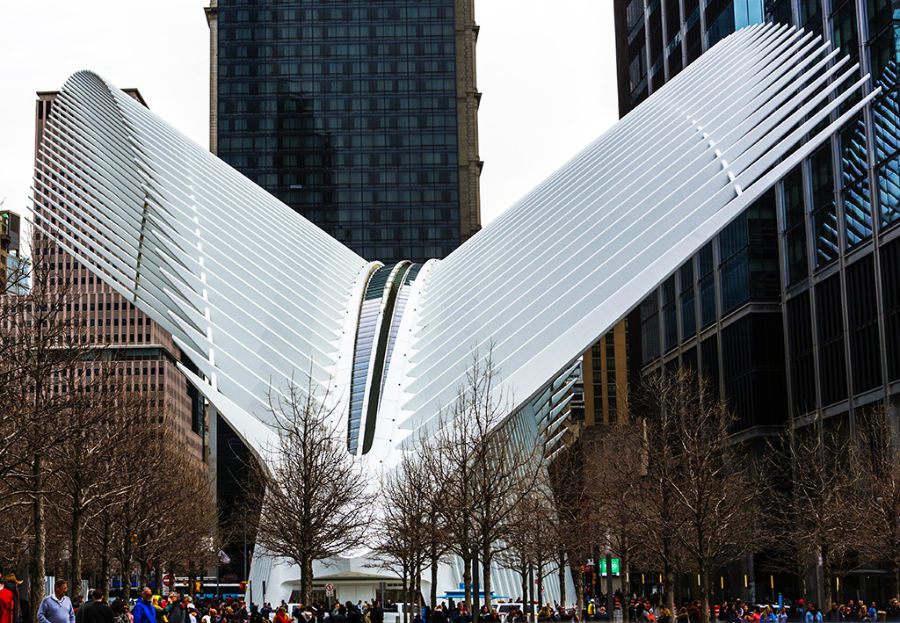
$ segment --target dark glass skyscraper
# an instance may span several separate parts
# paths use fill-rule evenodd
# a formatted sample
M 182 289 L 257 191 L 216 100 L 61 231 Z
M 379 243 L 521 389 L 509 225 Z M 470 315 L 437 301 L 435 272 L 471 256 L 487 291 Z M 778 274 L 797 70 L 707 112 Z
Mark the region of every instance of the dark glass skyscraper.
M 738 28 L 765 20 L 798 26 L 829 40 L 871 77 L 865 88 L 883 90 L 875 100 L 680 267 L 628 317 L 630 328 L 641 334 L 629 353 L 644 375 L 672 370 L 680 365 L 697 369 L 725 396 L 738 417 L 741 439 L 758 440 L 791 424 L 795 429 L 836 427 L 851 432 L 861 414 L 879 405 L 897 417 L 900 412 L 900 195 L 900 2 L 896 0 L 630 0 L 615 3 L 618 93 L 620 113 L 623 117 L 717 42 Z M 841 581 L 847 592 L 883 602 L 888 584 L 854 573 Z M 751 566 L 743 568 L 744 590 L 732 580 L 731 591 L 753 601 L 752 579 L 763 586 L 772 580 Z
M 405 259 L 417 261 L 443 257 L 479 229 L 477 111 L 480 94 L 475 89 L 474 47 L 477 34 L 472 0 L 214 0 L 207 11 L 211 32 L 211 150 L 219 156 L 365 258 L 389 262 Z

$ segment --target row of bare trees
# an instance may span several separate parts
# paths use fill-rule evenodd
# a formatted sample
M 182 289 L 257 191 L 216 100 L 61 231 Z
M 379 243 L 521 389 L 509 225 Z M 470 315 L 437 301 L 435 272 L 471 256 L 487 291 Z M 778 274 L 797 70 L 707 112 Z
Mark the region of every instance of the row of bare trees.
M 317 397 L 313 382 L 272 407 L 282 433 L 271 470 L 257 470 L 256 502 L 264 507 L 257 531 L 257 546 L 298 563 L 302 571 L 303 601 L 311 599 L 313 561 L 367 549 L 401 579 L 406 602 L 419 602 L 423 575 L 431 574 L 429 603 L 436 604 L 438 564 L 453 554 L 461 563 L 466 602 L 477 610 L 481 597 L 490 606 L 493 563 L 520 573 L 523 599 L 536 587 L 538 603 L 543 603 L 543 579 L 558 573 L 561 603 L 566 604 L 566 572 L 571 570 L 578 612 L 584 607 L 583 570 L 586 560 L 616 555 L 626 584 L 633 568 L 660 576 L 667 606 L 674 606 L 676 582 L 688 583 L 707 621 L 713 578 L 723 566 L 754 553 L 761 565 L 802 575 L 812 568 L 819 571 L 814 598 L 827 604 L 834 579 L 863 562 L 888 563 L 900 582 L 900 477 L 895 432 L 883 409 L 856 416 L 853 429 L 816 421 L 764 438 L 741 438 L 734 414 L 704 380 L 688 369 L 650 377 L 631 391 L 629 413 L 616 424 L 585 428 L 559 452 L 545 457 L 536 424 L 522 413 L 510 413 L 511 400 L 499 391 L 498 373 L 489 354 L 475 357 L 454 404 L 423 429 L 400 459 L 381 476 L 379 490 L 367 489 L 365 474 L 349 455 L 335 423 L 340 418 Z
M 111 350 L 90 343 L 81 314 L 71 311 L 79 293 L 55 283 L 38 246 L 31 264 L 20 264 L 21 274 L 6 274 L 0 294 L 0 512 L 4 518 L 0 546 L 0 565 L 30 579 L 30 602 L 37 605 L 44 596 L 44 577 L 48 571 L 70 579 L 72 599 L 80 599 L 82 577 L 89 572 L 99 588 L 107 592 L 112 572 L 122 573 L 127 597 L 133 570 L 145 581 L 150 567 L 197 571 L 210 560 L 216 515 L 205 466 L 189 457 L 176 440 L 163 392 L 149 391 L 131 378 Z
M 673 606 L 675 581 L 687 576 L 707 618 L 709 599 L 714 592 L 710 579 L 723 566 L 755 553 L 757 563 L 770 573 L 784 572 L 815 578 L 806 595 L 820 605 L 830 603 L 836 579 L 865 564 L 887 565 L 895 575 L 895 595 L 900 591 L 900 457 L 897 450 L 897 434 L 886 411 L 881 406 L 858 411 L 853 421 L 839 419 L 791 424 L 766 439 L 742 439 L 737 433 L 740 428 L 724 400 L 714 395 L 706 381 L 689 370 L 679 370 L 664 377 L 649 377 L 633 395 L 630 420 L 587 432 L 576 447 L 583 455 L 588 485 L 580 494 L 591 501 L 590 512 L 602 549 L 608 548 L 621 558 L 622 575 L 627 580 L 630 566 L 662 574 L 668 606 Z M 569 486 L 578 490 L 579 484 L 571 480 Z

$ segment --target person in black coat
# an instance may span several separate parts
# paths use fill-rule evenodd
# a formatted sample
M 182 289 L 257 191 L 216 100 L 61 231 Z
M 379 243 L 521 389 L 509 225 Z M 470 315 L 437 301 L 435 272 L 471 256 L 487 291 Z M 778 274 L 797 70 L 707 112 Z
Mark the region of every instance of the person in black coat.
M 97 589 L 95 589 L 90 592 L 91 601 L 87 602 L 79 608 L 76 614 L 76 623 L 114 623 L 114 614 L 111 608 L 103 601 L 104 597 L 103 592 Z

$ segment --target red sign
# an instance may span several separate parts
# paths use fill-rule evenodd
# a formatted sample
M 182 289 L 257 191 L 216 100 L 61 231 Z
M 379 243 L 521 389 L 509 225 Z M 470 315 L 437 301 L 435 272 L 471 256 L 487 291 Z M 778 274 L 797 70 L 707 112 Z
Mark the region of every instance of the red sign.
M 164 574 L 162 580 L 163 584 L 167 587 L 171 588 L 173 584 L 173 576 L 170 574 Z

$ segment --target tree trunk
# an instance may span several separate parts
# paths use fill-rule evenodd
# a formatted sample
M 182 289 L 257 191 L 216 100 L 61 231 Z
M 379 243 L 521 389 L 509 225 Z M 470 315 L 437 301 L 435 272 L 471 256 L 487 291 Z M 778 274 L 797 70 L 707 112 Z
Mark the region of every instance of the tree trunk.
M 409 623 L 409 601 L 408 578 L 408 570 L 404 564 L 401 583 L 401 591 L 403 602 L 403 610 L 402 619 L 403 623 Z M 309 603 L 308 601 L 303 603 Z
M 673 613 L 673 617 L 676 613 L 675 608 L 675 575 L 668 563 L 664 564 L 664 583 L 665 601 L 667 608 Z
M 108 523 L 104 522 L 101 548 L 100 587 L 104 595 L 104 600 L 109 601 L 110 552 L 109 533 L 109 527 Z
M 575 601 L 576 616 L 580 621 L 582 612 L 584 605 L 584 597 L 583 574 L 580 569 L 580 565 L 572 564 L 570 561 L 570 569 L 572 573 L 575 592 Z
M 84 597 L 81 593 L 82 560 L 81 553 L 82 531 L 82 521 L 81 498 L 80 491 L 74 491 L 72 514 L 70 527 L 71 533 L 71 584 L 70 597 L 73 602 L 82 601 Z
M 489 613 L 491 609 L 491 598 L 492 582 L 491 565 L 492 555 L 488 546 L 483 553 L 483 562 L 482 566 L 483 574 L 482 582 L 483 586 L 484 600 L 483 605 L 487 606 Z
M 431 608 L 437 608 L 437 587 L 438 565 L 438 558 L 436 554 L 436 544 L 432 544 L 430 564 L 431 579 L 430 594 L 430 602 Z
M 701 623 L 709 623 L 710 617 L 710 607 L 708 584 L 708 572 L 706 569 L 704 564 L 700 564 L 700 569 L 699 580 L 700 580 L 698 589 L 700 594 L 701 608 Z
M 471 571 L 472 561 L 470 557 L 467 556 L 462 558 L 463 562 L 463 572 L 464 594 L 464 598 L 467 609 L 471 609 L 472 599 L 472 589 L 471 585 L 472 581 L 472 575 Z
M 32 607 L 32 622 L 36 623 L 38 609 L 45 595 L 44 587 L 46 571 L 45 566 L 46 544 L 45 506 L 43 494 L 44 483 L 43 478 L 43 461 L 41 456 L 35 455 L 32 461 L 32 475 L 34 487 L 34 497 L 32 502 L 33 518 L 33 528 L 34 542 L 31 559 L 31 586 L 30 595 Z
M 123 577 L 123 599 L 129 604 L 131 588 L 131 573 L 133 565 L 133 555 L 132 534 L 130 530 L 126 530 L 124 535 L 125 541 L 120 552 L 120 561 Z M 139 592 L 142 587 L 138 586 Z
M 312 603 L 312 585 L 313 579 L 312 560 L 308 557 L 304 557 L 301 561 L 301 589 L 302 601 L 304 604 L 308 604 Z
M 560 597 L 560 606 L 564 608 L 566 607 L 566 596 L 565 573 L 565 559 L 564 555 L 560 555 L 558 562 L 558 573 Z
M 817 606 L 822 607 L 825 602 L 828 581 L 827 580 L 827 545 L 820 545 L 817 552 L 816 571 L 816 598 Z
M 419 563 L 418 569 L 415 575 L 415 580 L 414 597 L 413 601 L 415 605 L 415 609 L 416 615 L 421 612 L 422 608 L 422 599 L 421 582 L 422 578 L 421 567 L 421 563 Z
M 522 596 L 521 600 L 523 604 L 527 596 L 528 585 L 528 568 L 527 564 L 523 564 L 521 571 L 521 592 Z
M 894 590 L 894 594 L 895 598 L 900 599 L 900 565 L 895 561 L 893 568 Z
M 130 603 L 131 581 L 131 565 L 130 556 L 126 555 L 121 557 L 119 561 L 121 569 L 122 581 L 123 599 L 126 603 Z
M 544 567 L 544 563 L 541 559 L 537 563 L 537 596 L 537 605 L 539 610 L 543 605 L 543 581 L 544 575 L 543 571 Z
M 480 580 L 480 570 L 478 556 L 478 550 L 476 547 L 472 561 L 473 591 L 473 604 L 471 610 L 473 623 L 479 623 L 480 607 L 480 594 L 482 591 Z
M 139 560 L 139 588 L 141 588 L 149 585 L 149 579 L 148 562 L 144 560 Z

